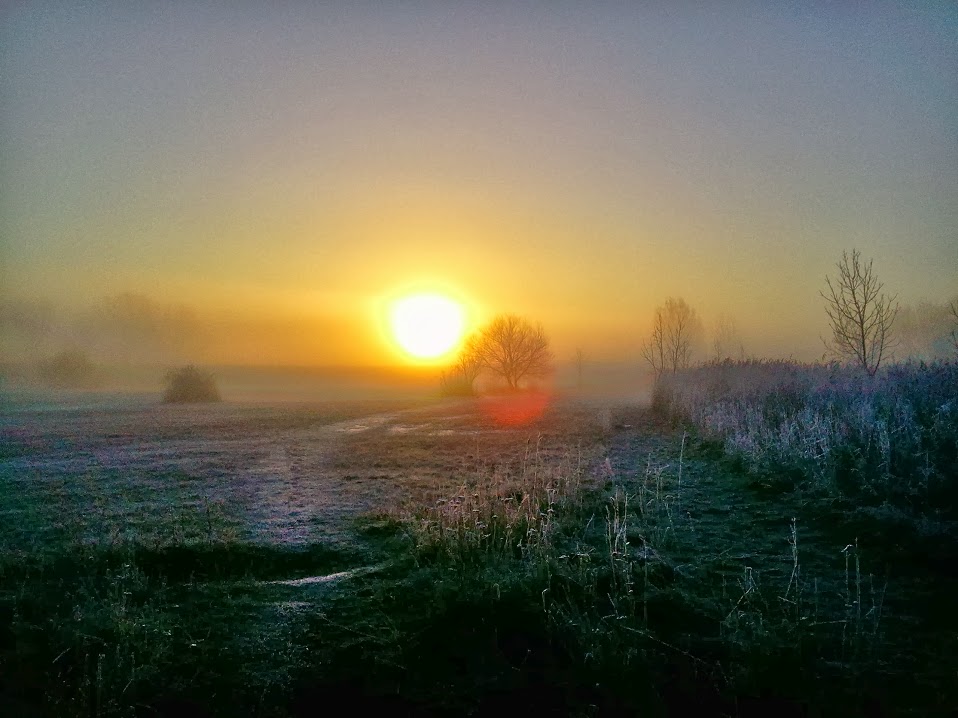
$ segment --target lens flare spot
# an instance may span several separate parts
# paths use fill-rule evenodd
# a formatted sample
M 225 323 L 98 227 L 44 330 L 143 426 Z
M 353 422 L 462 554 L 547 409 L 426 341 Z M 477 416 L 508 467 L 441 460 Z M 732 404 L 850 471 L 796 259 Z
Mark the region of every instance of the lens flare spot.
M 496 424 L 504 426 L 521 426 L 532 422 L 539 418 L 545 412 L 549 405 L 551 396 L 549 392 L 539 389 L 534 389 L 528 391 L 486 396 L 482 399 L 480 405 L 481 410 Z

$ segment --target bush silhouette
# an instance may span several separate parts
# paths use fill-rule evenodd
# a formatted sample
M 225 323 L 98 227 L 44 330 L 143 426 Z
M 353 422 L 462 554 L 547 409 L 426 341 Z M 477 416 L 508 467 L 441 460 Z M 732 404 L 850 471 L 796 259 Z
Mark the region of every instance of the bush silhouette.
M 213 377 L 210 373 L 199 369 L 192 364 L 169 372 L 166 376 L 167 387 L 164 394 L 164 402 L 171 403 L 191 403 L 220 401 L 221 398 Z
M 41 382 L 48 387 L 58 389 L 87 389 L 94 388 L 98 383 L 98 374 L 97 369 L 86 353 L 80 350 L 66 350 L 38 363 L 37 373 Z
M 469 379 L 453 369 L 447 372 L 441 373 L 439 378 L 440 388 L 439 392 L 441 397 L 449 397 L 474 396 L 476 392 L 472 383 Z

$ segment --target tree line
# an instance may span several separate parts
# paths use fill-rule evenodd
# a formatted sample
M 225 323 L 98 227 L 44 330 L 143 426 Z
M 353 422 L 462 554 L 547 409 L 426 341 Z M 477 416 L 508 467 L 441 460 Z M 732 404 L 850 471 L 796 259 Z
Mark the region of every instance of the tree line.
M 910 356 L 921 342 L 929 344 L 934 352 L 952 351 L 958 358 L 958 299 L 943 307 L 920 305 L 918 310 L 901 308 L 895 295 L 886 292 L 874 269 L 872 260 L 865 260 L 857 249 L 843 253 L 820 293 L 828 323 L 828 335 L 822 338 L 825 350 L 822 358 L 852 364 L 873 377 L 899 346 L 904 345 Z M 512 314 L 503 314 L 466 340 L 454 363 L 441 377 L 441 392 L 446 395 L 472 395 L 480 374 L 487 372 L 503 381 L 509 389 L 516 390 L 525 379 L 548 374 L 552 370 L 553 355 L 542 327 Z M 695 309 L 680 297 L 670 297 L 654 309 L 651 328 L 641 347 L 641 355 L 656 378 L 691 367 L 696 349 L 702 345 L 703 325 Z M 745 349 L 733 319 L 723 315 L 718 318 L 711 344 L 709 361 L 745 360 Z M 578 348 L 574 359 L 578 387 L 582 388 L 583 352 Z M 903 315 L 906 321 L 896 337 L 896 321 Z
M 908 356 L 920 352 L 922 343 L 929 344 L 932 352 L 942 354 L 951 351 L 958 357 L 958 299 L 945 307 L 925 304 L 905 311 L 906 323 L 896 335 L 896 322 L 903 313 L 896 296 L 886 292 L 874 269 L 873 260 L 865 260 L 857 249 L 850 252 L 844 252 L 836 265 L 836 274 L 825 277 L 825 288 L 820 292 L 828 322 L 828 335 L 822 338 L 825 350 L 823 358 L 851 364 L 873 377 L 883 362 L 906 341 Z M 673 373 L 690 366 L 693 349 L 703 328 L 697 314 L 682 298 L 669 298 L 654 311 L 651 331 L 640 352 L 656 377 L 666 373 Z M 713 341 L 712 361 L 733 360 L 736 348 L 740 359 L 744 359 L 744 350 L 732 321 L 721 317 Z

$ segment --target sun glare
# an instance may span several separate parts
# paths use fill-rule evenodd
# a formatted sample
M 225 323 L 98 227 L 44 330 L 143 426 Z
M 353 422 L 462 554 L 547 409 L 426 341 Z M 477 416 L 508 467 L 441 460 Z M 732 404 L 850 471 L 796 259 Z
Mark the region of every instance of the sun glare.
M 390 325 L 395 340 L 407 354 L 416 359 L 427 360 L 438 358 L 454 349 L 460 341 L 464 330 L 465 322 L 463 307 L 453 299 L 437 294 L 418 294 L 402 298 L 393 303 L 390 314 Z

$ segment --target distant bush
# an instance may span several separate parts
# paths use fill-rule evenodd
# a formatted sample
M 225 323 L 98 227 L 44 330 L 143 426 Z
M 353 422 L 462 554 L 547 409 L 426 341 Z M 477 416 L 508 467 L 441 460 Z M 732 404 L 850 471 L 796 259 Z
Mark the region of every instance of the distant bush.
M 869 377 L 856 368 L 834 365 L 804 365 L 781 361 L 727 361 L 661 377 L 654 392 L 654 407 L 675 419 L 691 423 L 704 438 L 723 443 L 725 453 L 741 461 L 750 471 L 852 496 L 861 503 L 880 504 L 886 501 L 922 514 L 930 513 L 958 516 L 958 364 L 946 362 L 896 364 Z
M 66 350 L 38 363 L 37 374 L 41 383 L 51 388 L 60 389 L 87 389 L 94 388 L 98 382 L 98 374 L 97 369 L 86 353 L 80 350 Z
M 171 371 L 166 376 L 166 383 L 167 387 L 164 394 L 164 401 L 168 403 L 191 403 L 220 401 L 221 398 L 213 377 L 210 373 L 197 368 L 193 364 Z
M 461 373 L 451 370 L 440 374 L 439 383 L 440 397 L 472 396 L 476 394 L 473 383 L 465 376 Z

